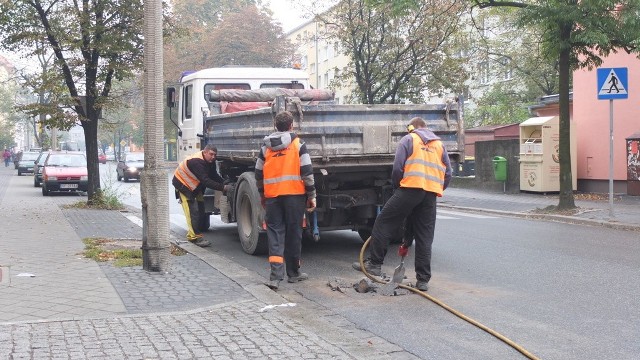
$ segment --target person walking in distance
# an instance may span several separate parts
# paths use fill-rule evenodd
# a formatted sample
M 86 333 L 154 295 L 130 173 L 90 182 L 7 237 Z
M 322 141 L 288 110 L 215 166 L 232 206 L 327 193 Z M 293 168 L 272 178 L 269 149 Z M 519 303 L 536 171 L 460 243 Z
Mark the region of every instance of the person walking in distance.
M 372 230 L 370 257 L 364 261 L 365 271 L 376 276 L 381 276 L 381 268 L 391 239 L 397 236 L 404 220 L 411 227 L 415 243 L 415 256 L 416 288 L 422 291 L 427 291 L 431 275 L 431 257 L 436 218 L 436 198 L 442 196 L 450 181 L 452 171 L 448 154 L 440 138 L 427 128 L 426 122 L 421 118 L 417 117 L 410 120 L 408 127 L 409 133 L 400 140 L 395 156 L 392 173 L 392 180 L 395 190 L 377 217 Z M 356 262 L 352 267 L 357 270 L 362 271 L 360 263 Z
M 277 113 L 274 120 L 277 131 L 265 137 L 255 168 L 255 176 L 259 192 L 266 212 L 265 216 L 268 240 L 270 271 L 270 280 L 266 285 L 274 290 L 278 289 L 280 282 L 284 279 L 285 271 L 288 278 L 288 282 L 293 283 L 308 279 L 308 274 L 300 272 L 300 266 L 302 231 L 302 223 L 306 206 L 306 211 L 311 212 L 316 208 L 316 194 L 311 159 L 304 142 L 292 131 L 293 121 L 293 115 L 287 111 Z
M 12 156 L 10 151 L 6 148 L 5 149 L 3 154 L 3 158 L 5 163 L 5 167 L 8 167 Z
M 182 205 L 183 210 L 186 218 L 188 230 L 186 235 L 188 240 L 201 247 L 205 247 L 210 245 L 209 241 L 203 238 L 202 232 L 207 229 L 200 229 L 204 216 L 208 216 L 204 210 L 204 200 L 203 196 L 205 188 L 209 188 L 222 191 L 225 195 L 231 185 L 223 185 L 223 178 L 218 174 L 215 161 L 217 153 L 217 148 L 209 143 L 204 149 L 193 154 L 180 163 L 174 173 L 172 183 L 176 192 L 176 197 Z

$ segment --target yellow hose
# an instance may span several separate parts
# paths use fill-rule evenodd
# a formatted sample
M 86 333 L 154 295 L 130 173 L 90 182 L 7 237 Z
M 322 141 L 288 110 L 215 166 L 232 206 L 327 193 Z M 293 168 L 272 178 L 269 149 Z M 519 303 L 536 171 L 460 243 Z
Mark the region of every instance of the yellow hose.
M 528 358 L 534 360 L 538 360 L 540 359 L 513 341 L 488 327 L 450 307 L 443 302 L 427 293 L 406 285 L 398 284 L 398 287 L 411 291 L 424 297 L 438 305 L 444 309 L 464 320 L 492 335 L 513 348 Z M 384 284 L 389 283 L 376 278 L 375 278 L 367 272 L 364 263 L 364 255 L 371 239 L 371 237 L 369 237 L 362 246 L 359 257 L 359 260 L 361 268 L 366 277 L 375 282 Z

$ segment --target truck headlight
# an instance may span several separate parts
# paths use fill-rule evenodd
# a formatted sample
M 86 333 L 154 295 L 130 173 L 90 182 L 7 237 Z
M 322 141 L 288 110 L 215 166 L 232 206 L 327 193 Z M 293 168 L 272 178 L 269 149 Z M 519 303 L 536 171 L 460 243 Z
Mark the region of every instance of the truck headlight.
M 137 168 L 135 167 L 129 167 L 128 170 L 129 172 L 133 173 L 137 172 Z

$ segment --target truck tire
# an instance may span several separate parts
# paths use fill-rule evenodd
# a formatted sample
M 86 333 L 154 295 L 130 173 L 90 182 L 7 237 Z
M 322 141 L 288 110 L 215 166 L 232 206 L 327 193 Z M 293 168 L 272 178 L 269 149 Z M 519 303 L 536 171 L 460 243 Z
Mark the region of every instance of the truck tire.
M 266 253 L 267 249 L 267 241 L 266 234 L 260 231 L 264 217 L 264 210 L 261 204 L 261 200 L 253 173 L 248 172 L 242 174 L 238 180 L 239 184 L 237 192 L 236 203 L 236 217 L 238 233 L 243 250 L 250 255 L 260 255 Z

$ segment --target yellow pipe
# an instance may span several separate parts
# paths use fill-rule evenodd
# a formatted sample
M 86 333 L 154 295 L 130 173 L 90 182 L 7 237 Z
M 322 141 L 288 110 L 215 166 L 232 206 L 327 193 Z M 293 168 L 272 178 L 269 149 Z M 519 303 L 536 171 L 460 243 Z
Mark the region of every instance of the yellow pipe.
M 444 309 L 464 320 L 492 335 L 513 348 L 528 358 L 534 360 L 538 360 L 540 359 L 513 341 L 492 329 L 465 315 L 447 305 L 443 302 L 427 293 L 406 285 L 398 284 L 398 287 L 411 291 L 424 297 L 438 305 Z M 367 272 L 364 263 L 364 255 L 371 239 L 371 237 L 369 237 L 362 246 L 360 253 L 359 260 L 361 268 L 366 277 L 375 282 L 384 284 L 389 283 L 376 278 L 375 278 Z

